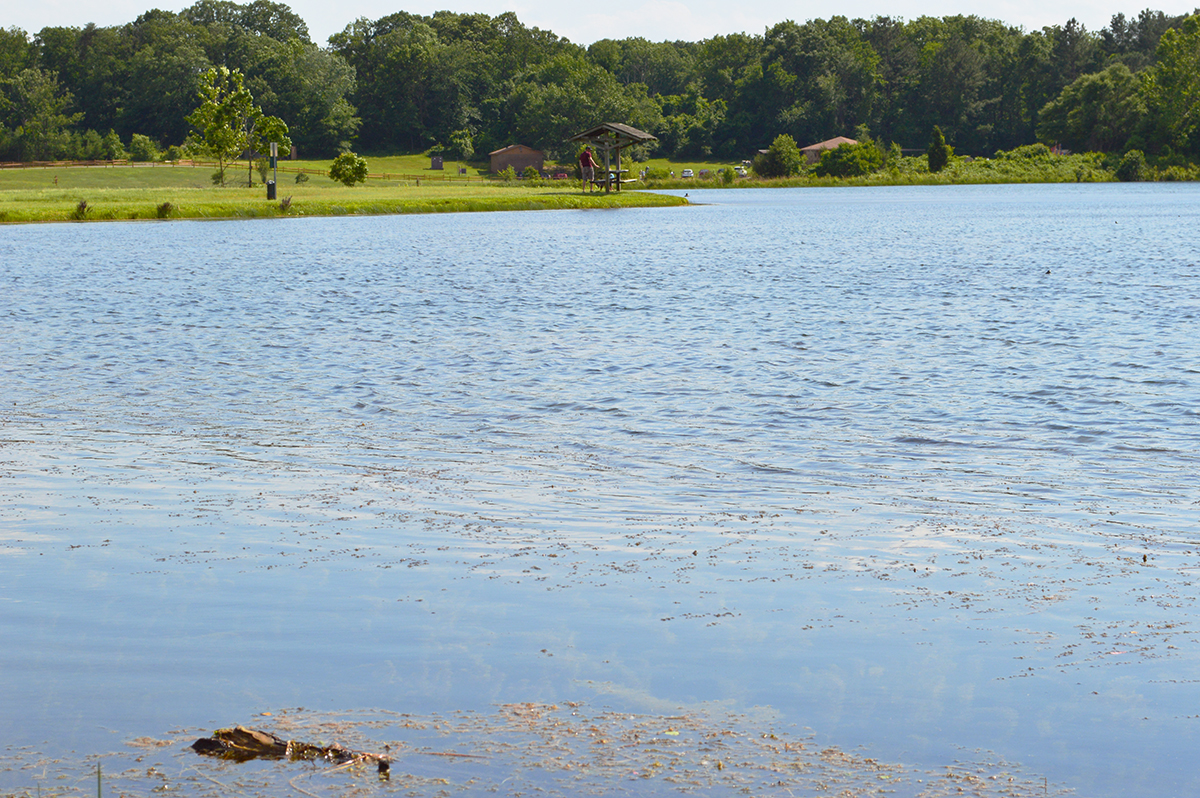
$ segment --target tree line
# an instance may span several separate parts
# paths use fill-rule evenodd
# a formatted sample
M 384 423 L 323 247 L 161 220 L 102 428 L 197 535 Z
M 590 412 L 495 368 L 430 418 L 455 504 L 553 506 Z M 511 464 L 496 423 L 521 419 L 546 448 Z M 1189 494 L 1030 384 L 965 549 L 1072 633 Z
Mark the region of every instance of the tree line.
M 565 157 L 568 137 L 602 121 L 621 121 L 657 135 L 655 154 L 676 158 L 747 158 L 784 134 L 803 145 L 846 134 L 923 150 L 935 125 L 958 154 L 988 155 L 1041 141 L 1079 151 L 1118 152 L 1129 149 L 1200 159 L 1200 18 L 1146 10 L 1131 18 L 1118 13 L 1104 30 L 1091 32 L 1074 20 L 1033 31 L 974 16 L 783 21 L 758 34 L 734 33 L 695 42 L 652 42 L 642 38 L 604 39 L 585 47 L 519 21 L 515 14 L 401 13 L 353 22 L 322 46 L 312 41 L 305 22 L 285 4 L 269 1 L 202 0 L 177 13 L 152 9 L 124 26 L 47 27 L 32 35 L 15 28 L 0 31 L 0 160 L 108 156 L 131 149 L 148 157 L 197 133 L 188 119 L 198 105 L 204 76 L 213 68 L 236 70 L 264 114 L 286 121 L 291 139 L 305 156 L 329 156 L 349 148 L 378 152 L 427 150 L 467 158 L 519 142 Z

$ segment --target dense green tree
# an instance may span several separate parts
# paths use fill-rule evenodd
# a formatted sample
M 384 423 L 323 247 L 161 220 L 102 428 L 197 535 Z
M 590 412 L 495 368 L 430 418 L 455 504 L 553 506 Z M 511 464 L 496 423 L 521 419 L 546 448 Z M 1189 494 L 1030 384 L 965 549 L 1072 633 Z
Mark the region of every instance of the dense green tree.
M 1145 179 L 1147 168 L 1145 156 L 1140 150 L 1133 149 L 1123 155 L 1115 171 L 1117 178 L 1124 182 L 1137 182 Z
M 746 80 L 761 72 L 761 62 L 764 38 L 741 33 L 724 36 L 716 36 L 701 42 L 695 53 L 696 73 L 705 96 L 711 99 L 720 99 L 732 104 L 737 100 L 742 86 L 746 85 Z
M 214 64 L 206 52 L 207 38 L 202 30 L 173 14 L 151 12 L 140 17 L 122 32 L 131 51 L 126 64 L 125 93 L 111 123 L 105 115 L 88 119 L 91 124 L 110 124 L 127 137 L 138 131 L 164 143 L 183 141 L 189 130 L 186 117 L 195 106 L 195 98 L 200 91 L 203 77 Z
M 104 137 L 100 139 L 96 157 L 105 160 L 120 160 L 127 157 L 127 153 L 118 134 L 114 130 L 110 130 Z
M 950 158 L 953 153 L 953 149 L 947 145 L 945 138 L 940 128 L 935 125 L 932 130 L 930 141 L 927 151 L 928 168 L 930 172 L 939 172 L 947 166 Z
M 765 33 L 762 61 L 763 75 L 760 97 L 763 110 L 771 116 L 763 121 L 771 127 L 785 131 L 797 139 L 812 142 L 851 132 L 857 124 L 869 123 L 879 81 L 878 57 L 858 28 L 843 17 L 834 17 L 829 20 L 812 20 L 802 25 L 789 21 L 774 26 Z
M 82 112 L 70 113 L 73 96 L 61 88 L 56 73 L 28 67 L 3 83 L 3 108 L 6 148 L 12 156 L 19 160 L 49 160 L 68 155 L 71 147 L 70 127 L 82 119 Z
M 884 166 L 885 157 L 873 141 L 866 139 L 854 144 L 844 143 L 833 149 L 824 152 L 813 170 L 818 176 L 847 177 L 862 176 L 879 170 Z
M 329 155 L 349 147 L 362 123 L 354 107 L 347 98 L 355 88 L 354 71 L 341 56 L 295 37 L 285 42 L 269 41 L 258 64 L 260 89 L 255 89 L 254 95 L 264 112 L 287 120 L 294 144 L 307 156 Z
M 13 77 L 23 69 L 28 67 L 33 57 L 27 33 L 19 28 L 13 26 L 6 29 L 0 28 L 0 79 L 8 79 Z
M 1123 63 L 1118 62 L 1101 72 L 1083 76 L 1067 86 L 1059 96 L 1042 109 L 1037 130 L 1039 139 L 1048 144 L 1060 143 L 1074 151 L 1108 152 L 1121 149 L 1137 129 L 1145 114 L 1140 81 Z
M 1163 142 L 1175 149 L 1193 156 L 1200 155 L 1200 36 L 1200 15 L 1194 15 L 1183 20 L 1180 28 L 1168 30 L 1162 35 L 1156 53 L 1157 63 L 1146 72 L 1144 95 L 1152 126 L 1152 139 Z
M 143 162 L 158 161 L 161 157 L 161 153 L 155 144 L 149 137 L 142 134 L 134 134 L 131 138 L 129 149 L 130 160 Z
M 1106 57 L 1118 60 L 1134 71 L 1138 71 L 1152 64 L 1160 38 L 1169 28 L 1178 27 L 1184 16 L 1168 16 L 1161 11 L 1145 9 L 1134 19 L 1127 19 L 1122 12 L 1113 16 L 1109 27 L 1100 32 L 1100 46 Z
M 329 172 L 329 177 L 333 180 L 342 183 L 347 186 L 352 186 L 360 182 L 365 182 L 368 175 L 368 165 L 366 160 L 352 152 L 343 152 L 334 159 Z
M 879 57 L 878 70 L 879 79 L 874 109 L 870 122 L 872 129 L 877 130 L 885 141 L 904 140 L 910 132 L 912 112 L 917 109 L 916 95 L 920 77 L 920 51 L 912 37 L 908 35 L 903 21 L 887 17 L 877 17 L 870 21 L 857 20 L 864 38 Z
M 214 66 L 238 71 L 264 114 L 286 120 L 290 135 L 307 155 L 330 154 L 350 146 L 409 151 L 440 147 L 465 156 L 520 141 L 554 152 L 568 136 L 598 121 L 623 121 L 657 134 L 661 152 L 681 157 L 745 157 L 784 133 L 806 145 L 868 125 L 884 143 L 919 146 L 936 124 L 959 152 L 982 155 L 1052 137 L 1075 149 L 1138 147 L 1158 158 L 1166 146 L 1182 157 L 1200 157 L 1200 129 L 1194 119 L 1195 36 L 1185 19 L 1146 9 L 1133 18 L 1117 14 L 1106 29 L 1093 34 L 1075 20 L 1031 32 L 976 16 L 812 20 L 779 22 L 760 35 L 731 34 L 694 42 L 654 42 L 638 37 L 600 40 L 584 49 L 548 31 L 523 25 L 515 14 L 437 12 L 429 16 L 403 12 L 353 22 L 323 47 L 311 41 L 305 21 L 286 5 L 272 0 L 198 0 L 178 13 L 151 9 L 124 26 L 45 27 L 31 39 L 18 29 L 0 30 L 0 80 L 7 88 L 27 68 L 56 76 L 60 95 L 73 97 L 54 147 L 61 152 L 96 153 L 100 131 L 113 129 L 126 141 L 143 134 L 160 147 L 183 141 L 202 77 Z M 1145 123 L 1123 143 L 1139 102 L 1145 105 Z M 9 125 L 4 148 L 16 153 L 16 127 Z M 1138 100 L 1129 91 L 1135 78 L 1145 84 Z
M 695 54 L 698 45 L 684 42 L 667 42 L 655 43 L 639 37 L 617 41 L 609 39 L 597 41 L 588 47 L 588 58 L 611 73 L 623 84 L 639 83 L 645 85 L 649 94 L 667 96 L 683 94 L 697 77 L 695 71 Z
M 659 108 L 646 94 L 643 86 L 622 87 L 610 73 L 583 57 L 562 55 L 542 65 L 515 85 L 509 98 L 514 139 L 557 155 L 571 136 L 588 128 L 607 121 L 621 121 L 644 130 L 651 130 L 657 127 L 660 116 Z
M 754 172 L 761 177 L 770 178 L 791 176 L 799 173 L 804 163 L 805 157 L 800 151 L 795 141 L 790 135 L 782 134 L 777 136 L 768 149 L 755 157 L 753 164 Z
M 723 100 L 707 101 L 694 87 L 684 95 L 661 98 L 663 118 L 661 124 L 653 131 L 659 139 L 661 149 L 673 157 L 708 157 L 712 155 L 726 115 L 726 104 Z
M 243 5 L 227 0 L 200 0 L 180 13 L 180 17 L 197 26 L 205 28 L 217 27 L 238 28 L 279 41 L 287 41 L 295 37 L 304 42 L 310 42 L 307 24 L 286 5 L 268 0 L 255 0 Z

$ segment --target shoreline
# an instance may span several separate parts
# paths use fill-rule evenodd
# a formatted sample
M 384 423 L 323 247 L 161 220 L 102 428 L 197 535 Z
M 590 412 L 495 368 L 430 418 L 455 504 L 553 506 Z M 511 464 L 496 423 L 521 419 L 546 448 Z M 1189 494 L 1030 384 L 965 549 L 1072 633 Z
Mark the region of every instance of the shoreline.
M 676 207 L 689 206 L 687 198 L 648 192 L 629 192 L 618 195 L 595 195 L 557 192 L 528 195 L 529 189 L 521 188 L 519 195 L 447 197 L 379 197 L 333 201 L 326 199 L 272 201 L 253 199 L 205 201 L 141 200 L 126 201 L 101 199 L 93 203 L 85 199 L 24 202 L 6 199 L 0 190 L 0 225 L 113 221 L 152 221 L 256 219 L 520 211 L 581 210 Z

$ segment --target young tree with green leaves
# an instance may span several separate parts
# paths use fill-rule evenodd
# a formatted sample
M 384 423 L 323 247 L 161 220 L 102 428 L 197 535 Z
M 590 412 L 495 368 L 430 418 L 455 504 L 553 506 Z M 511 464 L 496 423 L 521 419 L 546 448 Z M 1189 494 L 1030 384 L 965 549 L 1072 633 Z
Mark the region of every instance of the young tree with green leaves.
M 286 123 L 276 117 L 266 116 L 254 102 L 251 93 L 244 85 L 244 77 L 239 70 L 213 66 L 204 74 L 199 95 L 201 104 L 186 120 L 202 132 L 204 144 L 219 164 L 213 181 L 225 185 L 225 168 L 242 153 L 246 152 L 252 183 L 253 157 L 256 150 L 271 142 L 275 142 L 284 149 L 290 149 L 291 144 Z

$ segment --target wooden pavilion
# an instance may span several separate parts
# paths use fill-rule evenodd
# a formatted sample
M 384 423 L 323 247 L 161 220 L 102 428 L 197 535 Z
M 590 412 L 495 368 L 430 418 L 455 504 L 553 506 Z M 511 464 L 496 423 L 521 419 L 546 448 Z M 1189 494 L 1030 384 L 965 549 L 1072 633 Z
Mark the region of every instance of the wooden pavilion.
M 619 193 L 622 182 L 633 182 L 620 176 L 628 171 L 621 168 L 621 150 L 634 145 L 657 140 L 655 136 L 627 125 L 616 123 L 605 123 L 572 137 L 569 141 L 583 141 L 595 151 L 603 154 L 603 178 L 598 174 L 594 182 L 604 187 L 607 192 L 615 188 Z

